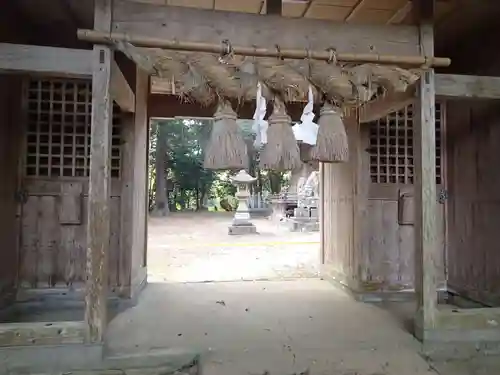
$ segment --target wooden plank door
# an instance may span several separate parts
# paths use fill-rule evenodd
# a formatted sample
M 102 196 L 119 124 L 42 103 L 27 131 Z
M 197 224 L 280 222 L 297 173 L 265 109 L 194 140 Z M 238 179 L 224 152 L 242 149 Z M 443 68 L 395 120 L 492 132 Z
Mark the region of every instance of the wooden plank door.
M 23 101 L 25 117 L 21 191 L 21 229 L 19 269 L 19 284 L 22 289 L 62 287 L 63 288 L 83 286 L 85 279 L 86 255 L 86 231 L 88 180 L 90 163 L 91 81 L 74 79 L 33 77 L 27 80 Z M 119 182 L 121 167 L 121 151 L 119 117 L 114 118 L 111 162 L 112 166 L 111 173 L 113 179 L 111 189 L 112 230 L 110 259 L 110 285 L 116 285 L 118 277 L 120 220 L 118 220 L 120 207 L 120 187 Z
M 395 290 L 414 289 L 414 241 L 413 218 L 414 213 L 413 190 L 414 167 L 413 152 L 413 118 L 412 107 L 410 106 L 399 112 L 391 114 L 384 118 L 370 124 L 364 129 L 362 138 L 367 150 L 365 154 L 369 168 L 369 182 L 367 210 L 362 233 L 362 257 L 361 280 L 372 289 L 381 290 Z M 445 118 L 445 106 L 441 103 L 436 103 L 436 182 L 439 192 L 446 192 L 446 182 L 444 170 L 445 164 L 442 140 Z M 442 252 L 440 259 L 440 284 L 445 285 L 446 254 L 445 225 L 446 200 L 442 199 L 438 214 L 441 227 L 439 229 Z

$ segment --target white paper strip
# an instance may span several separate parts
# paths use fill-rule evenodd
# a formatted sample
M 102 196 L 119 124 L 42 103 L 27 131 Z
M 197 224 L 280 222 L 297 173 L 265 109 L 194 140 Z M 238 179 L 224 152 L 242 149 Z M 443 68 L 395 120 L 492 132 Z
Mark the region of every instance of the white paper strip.
M 316 144 L 318 129 L 319 128 L 317 124 L 313 122 L 315 116 L 313 111 L 314 101 L 312 89 L 313 88 L 309 87 L 308 96 L 308 102 L 304 108 L 301 118 L 299 123 L 295 124 L 293 127 L 294 134 L 297 141 L 301 141 L 310 145 L 314 145 Z
M 258 148 L 267 143 L 267 134 L 268 122 L 263 120 L 266 114 L 267 106 L 266 99 L 262 95 L 262 87 L 260 81 L 257 86 L 256 105 L 256 109 L 253 118 L 254 122 L 252 128 L 256 134 L 256 138 L 254 142 L 254 147 Z

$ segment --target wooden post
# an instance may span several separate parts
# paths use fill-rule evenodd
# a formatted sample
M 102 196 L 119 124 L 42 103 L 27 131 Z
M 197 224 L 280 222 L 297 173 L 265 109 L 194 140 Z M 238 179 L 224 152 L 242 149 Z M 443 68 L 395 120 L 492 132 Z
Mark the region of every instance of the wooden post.
M 92 100 L 90 173 L 89 186 L 87 239 L 87 259 L 85 305 L 86 341 L 90 343 L 102 343 L 107 322 L 107 309 L 106 305 L 107 297 L 108 269 L 107 258 L 110 246 L 110 155 L 112 128 L 112 102 L 110 94 L 112 51 L 106 46 L 94 45 L 93 52 Z M 94 27 L 103 31 L 109 31 L 111 26 L 111 0 L 95 0 L 95 12 Z
M 122 137 L 123 141 L 122 150 L 122 162 L 121 181 L 122 185 L 121 194 L 121 220 L 120 243 L 120 270 L 119 274 L 120 294 L 122 298 L 131 298 L 131 269 L 132 247 L 134 223 L 134 218 L 132 214 L 134 197 L 133 193 L 134 187 L 134 165 L 135 117 L 135 113 L 127 113 L 122 124 Z
M 320 237 L 320 264 L 321 266 L 325 264 L 325 216 L 324 212 L 325 202 L 325 171 L 324 173 L 325 168 L 325 164 L 319 161 L 319 193 L 320 199 L 319 203 Z
M 147 103 L 149 92 L 149 75 L 137 67 L 136 76 L 136 88 L 135 92 L 136 98 L 134 135 L 133 187 L 133 197 L 132 216 L 134 221 L 132 239 L 132 256 L 131 260 L 132 276 L 132 283 L 131 287 L 135 289 L 145 282 L 146 274 L 145 262 L 147 242 L 147 226 L 148 208 L 147 204 L 148 196 L 147 182 L 148 170 L 148 151 L 149 125 L 147 109 Z
M 426 332 L 435 328 L 438 302 L 437 289 L 437 267 L 436 263 L 439 249 L 437 240 L 438 234 L 437 213 L 438 207 L 436 187 L 435 114 L 435 75 L 433 69 L 425 69 L 417 87 L 418 97 L 414 111 L 415 191 L 415 287 L 417 296 L 418 306 L 416 321 L 416 334 L 420 339 L 425 340 Z M 432 56 L 434 48 L 432 18 L 434 5 L 432 0 L 419 0 L 421 55 Z

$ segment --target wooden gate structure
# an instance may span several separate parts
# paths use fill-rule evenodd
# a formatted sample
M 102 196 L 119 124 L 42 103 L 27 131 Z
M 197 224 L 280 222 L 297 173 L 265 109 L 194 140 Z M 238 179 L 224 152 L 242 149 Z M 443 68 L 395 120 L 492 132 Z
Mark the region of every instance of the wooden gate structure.
M 194 42 L 219 43 L 226 38 L 236 45 L 273 48 L 324 49 L 334 46 L 338 53 L 432 57 L 435 51 L 452 59 L 451 68 L 437 72 L 425 65 L 423 77 L 406 92 L 383 97 L 367 105 L 363 124 L 346 121 L 351 155 L 347 164 L 321 164 L 321 246 L 324 277 L 334 279 L 362 298 L 392 299 L 409 295 L 418 298 L 415 336 L 436 348 L 451 342 L 500 343 L 500 258 L 497 254 L 500 191 L 498 111 L 491 104 L 500 98 L 500 80 L 492 62 L 500 59 L 479 49 L 487 38 L 476 30 L 491 31 L 500 12 L 499 5 L 437 0 L 345 0 L 263 1 L 143 0 L 47 1 L 42 10 L 27 0 L 9 1 L 0 17 L 0 169 L 3 182 L 0 186 L 0 304 L 1 308 L 0 346 L 13 362 L 24 362 L 28 354 L 35 367 L 54 354 L 61 357 L 61 366 L 82 365 L 102 357 L 111 301 L 134 301 L 146 281 L 147 194 L 146 173 L 149 117 L 212 116 L 213 109 L 178 101 L 161 79 L 147 74 L 107 44 L 93 44 L 77 39 L 77 28 Z M 60 311 L 67 302 L 84 306 L 81 321 L 17 322 L 10 315 L 25 303 L 48 301 Z M 438 290 L 474 300 L 481 307 L 445 309 L 438 301 Z M 250 118 L 253 112 L 252 103 L 246 103 L 239 108 L 239 117 Z M 299 118 L 302 103 L 290 104 L 291 117 Z

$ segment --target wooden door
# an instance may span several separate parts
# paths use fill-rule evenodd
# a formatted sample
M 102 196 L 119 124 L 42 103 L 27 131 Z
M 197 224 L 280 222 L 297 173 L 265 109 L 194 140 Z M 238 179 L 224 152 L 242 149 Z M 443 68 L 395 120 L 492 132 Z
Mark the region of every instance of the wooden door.
M 362 242 L 361 280 L 372 288 L 380 290 L 395 290 L 414 289 L 414 231 L 413 227 L 414 207 L 413 183 L 414 173 L 413 132 L 412 107 L 410 106 L 399 112 L 391 114 L 371 124 L 364 129 L 363 140 L 365 144 L 369 180 L 368 199 L 366 215 L 363 219 Z M 445 119 L 445 106 L 441 103 L 436 103 L 436 180 L 438 195 L 446 191 L 444 149 L 442 137 Z M 442 251 L 439 267 L 441 285 L 445 285 L 446 253 L 445 232 L 446 200 L 441 198 L 439 208 L 439 239 Z
M 24 98 L 25 124 L 21 190 L 22 194 L 21 245 L 19 268 L 19 283 L 22 288 L 35 288 L 74 287 L 83 286 L 85 278 L 86 256 L 86 217 L 89 168 L 91 107 L 91 80 L 78 80 L 47 78 L 31 78 L 26 83 Z M 115 111 L 113 131 L 112 159 L 111 214 L 111 246 L 112 250 L 109 255 L 110 269 L 110 284 L 116 285 L 118 265 L 120 220 L 119 221 L 120 199 L 120 158 L 121 152 L 120 139 L 119 114 Z

